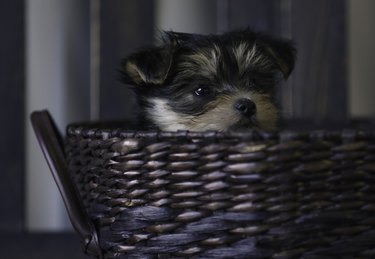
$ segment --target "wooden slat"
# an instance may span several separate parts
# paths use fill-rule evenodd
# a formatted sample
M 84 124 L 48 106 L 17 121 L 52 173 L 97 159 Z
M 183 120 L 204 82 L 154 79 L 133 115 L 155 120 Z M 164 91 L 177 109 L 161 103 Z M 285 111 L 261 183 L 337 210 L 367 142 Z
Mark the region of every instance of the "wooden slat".
M 24 64 L 24 1 L 20 0 L 12 1 L 0 1 L 0 28 L 3 38 L 0 42 L 0 81 L 1 103 L 0 116 L 2 119 L 2 124 L 0 128 L 0 171 L 1 175 L 0 186 L 0 232 L 3 230 L 19 230 L 23 227 L 24 201 L 24 140 L 24 120 L 25 116 L 24 111 Z
M 143 0 L 131 1 L 115 0 L 107 1 L 101 0 L 101 51 L 100 57 L 101 61 L 100 92 L 100 119 L 114 119 L 131 117 L 135 113 L 133 105 L 134 99 L 132 92 L 124 85 L 119 82 L 119 76 L 118 71 L 121 59 L 132 52 L 139 47 L 152 44 L 154 38 L 153 25 L 153 12 L 154 0 Z
M 292 118 L 310 118 L 315 120 L 330 119 L 338 120 L 347 118 L 347 104 L 346 39 L 345 12 L 346 8 L 345 1 L 337 0 L 326 1 L 322 0 L 311 1 L 307 0 L 292 0 L 291 11 L 291 35 L 293 39 L 297 44 L 298 53 L 298 57 L 295 70 L 292 76 L 291 82 L 287 98 L 284 95 L 284 100 L 289 99 L 289 103 L 284 103 Z

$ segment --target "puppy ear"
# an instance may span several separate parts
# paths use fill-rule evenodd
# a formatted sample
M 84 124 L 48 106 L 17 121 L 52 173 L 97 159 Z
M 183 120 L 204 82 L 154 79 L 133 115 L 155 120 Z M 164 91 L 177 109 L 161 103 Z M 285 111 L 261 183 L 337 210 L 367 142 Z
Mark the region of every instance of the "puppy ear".
M 292 41 L 269 38 L 263 40 L 263 45 L 264 51 L 272 58 L 282 73 L 285 79 L 287 79 L 293 70 L 294 68 L 296 56 L 296 50 Z
M 165 47 L 152 47 L 154 48 L 145 49 L 135 53 L 131 55 L 127 58 L 123 60 L 121 68 L 121 72 L 123 77 L 123 81 L 127 83 L 140 86 L 152 84 L 153 85 L 161 85 L 166 79 L 170 70 L 172 62 L 172 57 L 173 55 L 171 50 Z

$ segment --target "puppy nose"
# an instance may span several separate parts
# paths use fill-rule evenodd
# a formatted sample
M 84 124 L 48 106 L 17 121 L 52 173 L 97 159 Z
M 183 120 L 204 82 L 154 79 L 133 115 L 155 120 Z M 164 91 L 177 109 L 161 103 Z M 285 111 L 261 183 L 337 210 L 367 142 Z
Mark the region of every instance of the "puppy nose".
M 256 112 L 256 106 L 254 102 L 249 99 L 245 98 L 240 98 L 242 99 L 237 100 L 234 105 L 234 108 L 238 111 L 243 115 L 247 117 L 249 117 L 255 114 Z

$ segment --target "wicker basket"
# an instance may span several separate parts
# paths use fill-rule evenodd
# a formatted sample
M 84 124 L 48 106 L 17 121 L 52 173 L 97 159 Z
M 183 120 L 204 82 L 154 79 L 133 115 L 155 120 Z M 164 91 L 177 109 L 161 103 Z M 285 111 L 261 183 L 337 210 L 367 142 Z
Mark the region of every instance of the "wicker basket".
M 189 132 L 144 132 L 77 125 L 70 125 L 65 140 L 65 151 L 68 170 L 84 208 L 97 233 L 101 256 L 105 258 L 312 258 L 375 258 L 375 131 L 370 129 L 365 130 L 315 131 L 285 131 L 273 134 L 253 131 L 245 133 Z

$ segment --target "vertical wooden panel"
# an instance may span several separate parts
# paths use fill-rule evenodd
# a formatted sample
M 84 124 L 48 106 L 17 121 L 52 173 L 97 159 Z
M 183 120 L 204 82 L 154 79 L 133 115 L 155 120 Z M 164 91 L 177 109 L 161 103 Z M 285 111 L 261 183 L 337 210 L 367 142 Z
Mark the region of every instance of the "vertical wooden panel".
M 0 128 L 0 171 L 1 175 L 0 186 L 0 232 L 3 230 L 20 230 L 22 226 L 24 207 L 23 199 L 24 163 L 24 57 L 24 2 L 20 0 L 12 1 L 0 1 L 0 30 L 4 38 L 0 42 L 0 80 L 1 102 L 0 116 L 2 119 L 2 125 Z
M 375 17 L 374 13 L 375 7 L 375 1 L 371 0 L 349 0 L 347 9 L 348 17 L 348 58 L 350 62 L 348 62 L 349 78 L 348 82 L 349 90 L 350 115 L 356 117 L 371 117 L 375 118 L 375 75 L 374 71 L 375 63 L 375 52 L 374 48 L 375 44 L 375 31 L 374 27 L 375 23 Z
M 292 37 L 297 44 L 298 52 L 298 58 L 295 70 L 292 77 L 292 94 L 290 111 L 292 117 L 297 117 L 310 118 L 316 120 L 329 119 L 336 120 L 345 119 L 347 115 L 347 84 L 346 61 L 347 57 L 346 50 L 346 10 L 345 1 L 339 0 L 333 0 L 329 1 L 323 0 L 292 0 L 291 11 L 291 15 Z
M 181 1 L 171 0 L 155 0 L 155 26 L 157 30 L 170 30 L 191 33 L 209 34 L 216 32 L 217 12 L 212 11 L 216 9 L 217 0 L 185 0 Z
M 88 24 L 89 4 L 88 0 L 71 0 L 57 1 L 34 0 L 27 1 L 25 21 L 26 39 L 26 111 L 28 115 L 33 111 L 47 108 L 51 113 L 59 129 L 63 132 L 66 125 L 71 122 L 89 119 L 89 53 Z M 26 211 L 26 228 L 31 231 L 60 230 L 70 228 L 70 224 L 59 192 L 37 142 L 29 120 L 25 118 L 26 122 L 26 187 L 25 191 Z
M 153 0 L 147 0 L 127 1 L 119 0 L 103 1 L 101 3 L 101 66 L 100 115 L 101 119 L 112 119 L 127 118 L 132 116 L 134 112 L 134 106 L 133 108 L 134 98 L 132 92 L 118 81 L 118 71 L 121 58 L 124 57 L 141 46 L 147 45 L 153 43 Z
M 239 29 L 243 28 L 248 27 L 261 31 L 274 34 L 279 34 L 279 22 L 280 16 L 278 7 L 279 5 L 279 0 L 269 0 L 265 1 L 261 0 L 238 0 L 234 1 L 228 1 L 227 5 L 228 11 L 228 29 L 230 30 Z

